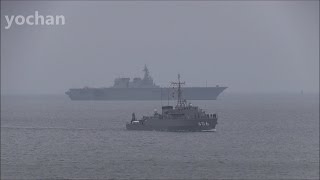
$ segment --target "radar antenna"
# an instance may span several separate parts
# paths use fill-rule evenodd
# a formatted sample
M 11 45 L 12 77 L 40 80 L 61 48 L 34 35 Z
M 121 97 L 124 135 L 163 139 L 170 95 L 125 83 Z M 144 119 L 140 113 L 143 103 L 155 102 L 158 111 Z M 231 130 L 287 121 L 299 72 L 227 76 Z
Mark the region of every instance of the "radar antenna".
M 186 82 L 181 82 L 180 79 L 180 74 L 178 74 L 178 82 L 172 82 L 170 83 L 174 86 L 177 86 L 178 88 L 177 93 L 178 91 L 178 98 L 176 107 L 185 107 L 186 105 L 186 101 L 182 99 L 182 94 L 181 85 L 184 85 L 185 83 Z

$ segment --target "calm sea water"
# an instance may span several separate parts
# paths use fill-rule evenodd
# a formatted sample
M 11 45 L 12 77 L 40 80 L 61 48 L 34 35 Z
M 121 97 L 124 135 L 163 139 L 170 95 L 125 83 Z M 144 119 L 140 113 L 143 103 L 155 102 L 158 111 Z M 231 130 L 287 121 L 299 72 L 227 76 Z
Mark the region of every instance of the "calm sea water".
M 293 179 L 319 179 L 319 96 L 308 94 L 301 95 L 297 94 L 249 95 L 224 94 L 218 101 L 192 101 L 193 104 L 198 105 L 209 112 L 217 112 L 219 116 L 217 132 L 167 132 L 129 131 L 125 130 L 125 123 L 130 120 L 132 111 L 136 113 L 139 118 L 144 114 L 151 114 L 155 108 L 160 109 L 161 101 L 70 101 L 66 96 L 1 96 L 1 179 L 70 178 L 94 178 L 98 179 L 113 178 L 201 179 L 205 178 L 210 179 L 228 178 L 241 179 L 278 179 L 282 178 Z

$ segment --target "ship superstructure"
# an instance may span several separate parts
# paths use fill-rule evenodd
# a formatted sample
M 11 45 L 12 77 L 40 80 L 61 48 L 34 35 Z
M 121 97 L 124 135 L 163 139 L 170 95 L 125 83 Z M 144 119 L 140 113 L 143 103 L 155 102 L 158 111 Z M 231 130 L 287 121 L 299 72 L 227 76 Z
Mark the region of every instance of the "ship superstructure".
M 144 76 L 142 80 L 140 77 L 136 77 L 131 81 L 130 82 L 130 78 L 116 78 L 114 81 L 113 89 L 114 88 L 160 88 L 160 86 L 155 85 L 155 84 L 152 77 L 151 77 L 148 69 L 146 65 L 145 66 L 143 70 L 144 72 Z

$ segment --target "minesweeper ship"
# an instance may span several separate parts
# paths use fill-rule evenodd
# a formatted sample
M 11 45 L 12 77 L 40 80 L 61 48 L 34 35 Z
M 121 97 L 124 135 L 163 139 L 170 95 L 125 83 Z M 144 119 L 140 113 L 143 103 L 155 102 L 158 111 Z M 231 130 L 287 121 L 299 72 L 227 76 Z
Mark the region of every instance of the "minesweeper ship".
M 172 95 L 174 91 L 172 88 L 161 87 L 155 84 L 152 77 L 151 77 L 148 69 L 145 65 L 144 70 L 144 75 L 143 79 L 137 77 L 130 81 L 130 78 L 115 78 L 113 87 L 105 88 L 91 88 L 87 87 L 81 88 L 75 88 L 69 89 L 66 93 L 70 98 L 72 100 L 160 100 L 169 98 L 172 99 L 176 99 L 178 98 Z M 227 87 L 222 87 L 218 86 L 212 87 L 186 87 L 182 88 L 185 98 L 191 100 L 216 100 L 219 94 L 223 92 Z
M 185 83 L 180 81 L 180 75 L 178 75 L 178 82 L 173 82 L 172 84 L 177 86 L 178 97 L 176 105 L 174 109 L 173 106 L 162 106 L 162 114 L 158 113 L 155 109 L 153 116 L 143 116 L 141 120 L 137 120 L 133 112 L 131 121 L 126 124 L 126 129 L 131 130 L 145 130 L 168 131 L 215 131 L 216 124 L 218 118 L 216 114 L 208 114 L 203 110 L 189 103 L 182 97 L 182 93 L 181 86 Z

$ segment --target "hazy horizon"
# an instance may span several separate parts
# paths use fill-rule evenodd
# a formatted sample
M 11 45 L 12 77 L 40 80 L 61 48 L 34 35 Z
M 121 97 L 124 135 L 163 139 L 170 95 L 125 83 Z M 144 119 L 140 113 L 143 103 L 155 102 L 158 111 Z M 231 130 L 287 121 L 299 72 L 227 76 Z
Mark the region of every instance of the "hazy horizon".
M 43 2 L 1 1 L 1 95 L 12 94 L 62 94 L 70 88 L 95 87 L 109 87 L 113 85 L 113 80 L 118 77 L 143 77 L 142 69 L 146 63 L 156 84 L 166 86 L 180 74 L 187 86 L 228 86 L 226 93 L 301 93 L 319 93 L 319 1 L 262 1 L 223 2 L 219 1 L 207 2 L 107 2 L 100 1 L 90 2 Z M 63 26 L 13 26 L 9 29 L 4 28 L 6 21 L 4 15 L 33 15 L 36 10 L 43 15 L 64 15 L 67 23 Z

